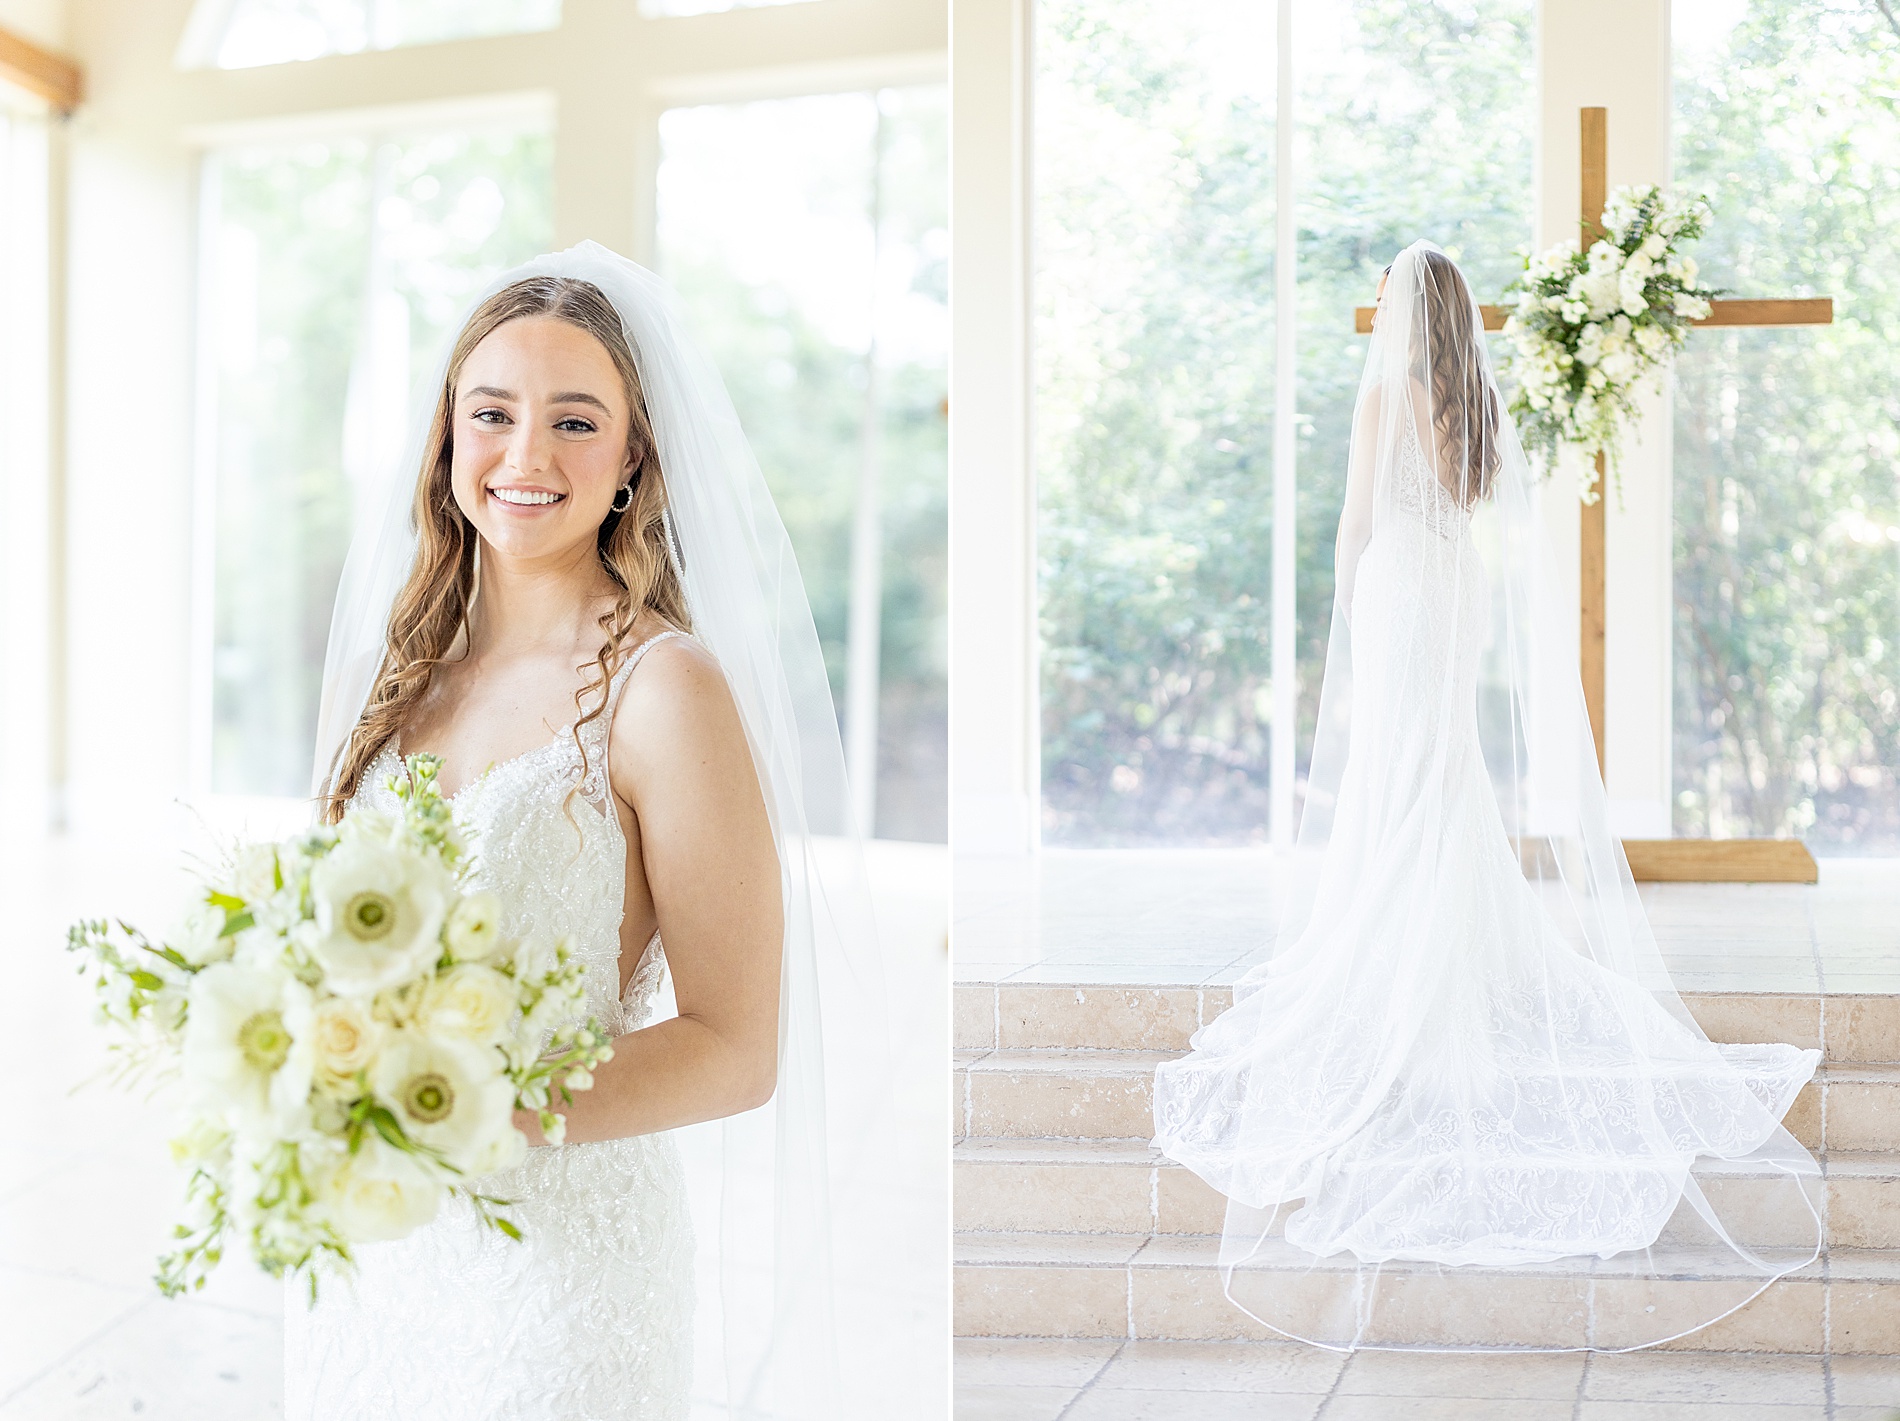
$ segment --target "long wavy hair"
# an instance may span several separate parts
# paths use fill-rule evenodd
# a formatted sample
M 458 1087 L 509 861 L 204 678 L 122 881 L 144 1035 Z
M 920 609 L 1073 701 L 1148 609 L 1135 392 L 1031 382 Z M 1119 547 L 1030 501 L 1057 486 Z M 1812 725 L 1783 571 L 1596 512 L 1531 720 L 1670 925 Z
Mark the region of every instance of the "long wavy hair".
M 1480 315 L 1457 265 L 1442 253 L 1430 250 L 1419 253 L 1418 276 L 1420 288 L 1417 308 L 1423 329 L 1414 332 L 1414 353 L 1432 402 L 1432 424 L 1441 463 L 1448 463 L 1459 484 L 1453 491 L 1467 506 L 1490 496 L 1501 462 L 1498 435 L 1501 413 L 1495 388 L 1486 378 L 1482 346 L 1484 336 Z
M 686 601 L 667 546 L 666 489 L 635 360 L 617 312 L 596 285 L 571 278 L 535 277 L 509 285 L 482 303 L 469 318 L 453 346 L 431 421 L 411 512 L 418 544 L 410 574 L 391 607 L 384 658 L 322 806 L 324 821 L 337 823 L 368 768 L 426 696 L 436 672 L 461 640 L 476 587 L 477 535 L 454 500 L 451 484 L 454 391 L 468 355 L 487 335 L 509 321 L 538 315 L 564 321 L 594 336 L 609 354 L 622 380 L 630 411 L 628 450 L 633 463 L 631 503 L 624 511 L 610 512 L 596 534 L 600 564 L 619 589 L 613 607 L 598 619 L 604 637 L 589 681 L 575 693 L 577 718 L 571 731 L 586 763 L 580 728 L 606 710 L 606 688 L 629 650 L 629 633 L 642 610 L 650 609 L 676 629 L 692 631 Z

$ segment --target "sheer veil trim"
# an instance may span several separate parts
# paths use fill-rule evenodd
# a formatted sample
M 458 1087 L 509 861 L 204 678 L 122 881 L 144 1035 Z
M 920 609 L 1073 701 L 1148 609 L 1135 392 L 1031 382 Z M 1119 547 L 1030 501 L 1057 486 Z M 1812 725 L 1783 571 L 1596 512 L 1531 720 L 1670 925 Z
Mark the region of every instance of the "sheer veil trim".
M 1495 379 L 1477 306 L 1454 263 L 1423 241 L 1394 261 L 1372 338 L 1355 414 L 1336 556 L 1337 584 L 1311 766 L 1273 954 L 1236 984 L 1234 1008 L 1195 1034 L 1192 1053 L 1157 1070 L 1155 1144 L 1229 1197 L 1220 1261 L 1227 1297 L 1272 1331 L 1330 1348 L 1413 1345 L 1430 1300 L 1471 1268 L 1531 1270 L 1576 1306 L 1533 1350 L 1625 1350 L 1669 1341 L 1705 1327 L 1820 1255 L 1819 1166 L 1779 1122 L 1820 1061 L 1813 1049 L 1710 1043 L 1675 991 L 1609 819 L 1570 644 L 1539 630 L 1560 625 L 1528 468 Z M 1701 1276 L 1687 1314 L 1613 1303 L 1683 1270 Z M 1770 1248 L 1744 1230 L 1772 1217 L 1799 1246 Z

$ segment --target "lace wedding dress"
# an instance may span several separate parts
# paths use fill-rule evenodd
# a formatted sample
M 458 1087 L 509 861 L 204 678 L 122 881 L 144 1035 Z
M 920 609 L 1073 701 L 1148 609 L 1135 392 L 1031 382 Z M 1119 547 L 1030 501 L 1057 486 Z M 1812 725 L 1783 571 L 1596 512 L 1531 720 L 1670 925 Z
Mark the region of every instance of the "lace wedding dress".
M 482 1180 L 483 1192 L 512 1200 L 523 1243 L 478 1226 L 465 1201 L 453 1200 L 431 1225 L 400 1241 L 361 1246 L 355 1278 L 325 1277 L 313 1310 L 300 1286 L 286 1289 L 286 1415 L 293 1421 L 674 1421 L 688 1412 L 694 1327 L 694 1243 L 678 1148 L 670 1133 L 532 1149 L 522 1165 Z M 476 882 L 497 892 L 510 913 L 504 932 L 567 935 L 586 965 L 590 1009 L 611 1036 L 630 1032 L 648 1021 L 664 971 L 664 952 L 656 932 L 623 994 L 617 991 L 627 846 L 611 801 L 606 756 L 611 717 L 629 677 L 650 647 L 680 633 L 668 631 L 636 647 L 610 683 L 607 710 L 580 728 L 580 746 L 566 729 L 542 746 L 494 767 L 453 796 L 454 812 L 476 836 Z M 354 803 L 395 809 L 385 782 L 401 765 L 393 746 L 372 766 Z
M 1192 1053 L 1157 1070 L 1154 1144 L 1230 1198 L 1222 1256 L 1228 1296 L 1276 1331 L 1334 1347 L 1420 1341 L 1420 1317 L 1435 1310 L 1416 1270 L 1382 1319 L 1378 1270 L 1394 1263 L 1539 1271 L 1536 1297 L 1576 1301 L 1549 1346 L 1643 1346 L 1705 1326 L 1816 1255 L 1815 1162 L 1779 1124 L 1820 1057 L 1789 1045 L 1715 1045 L 1703 1035 L 1671 986 L 1607 816 L 1571 663 L 1542 654 L 1548 686 L 1535 693 L 1537 538 L 1526 507 L 1521 454 L 1488 366 L 1468 291 L 1444 254 L 1421 243 L 1394 263 L 1356 419 L 1334 626 L 1301 835 L 1302 884 L 1281 927 L 1280 952 L 1237 984 L 1235 1005 L 1194 1036 Z M 1673 1265 L 1646 1255 L 1668 1229 L 1689 1244 L 1704 1287 L 1687 1313 L 1645 1302 L 1621 1319 L 1604 1316 L 1603 1276 L 1652 1283 Z M 1277 1256 L 1293 1269 L 1343 1257 L 1340 1290 L 1320 1304 L 1309 1280 L 1245 1271 Z M 1783 1254 L 1756 1247 L 1764 1218 L 1772 1241 L 1815 1240 Z M 1698 1167 L 1723 1176 L 1705 1190 Z

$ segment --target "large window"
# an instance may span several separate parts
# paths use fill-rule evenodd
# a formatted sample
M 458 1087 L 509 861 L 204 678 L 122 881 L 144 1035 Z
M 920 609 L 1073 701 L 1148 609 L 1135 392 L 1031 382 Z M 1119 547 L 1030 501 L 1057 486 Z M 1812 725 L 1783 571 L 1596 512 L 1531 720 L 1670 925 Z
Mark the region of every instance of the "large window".
M 1837 322 L 1827 329 L 1698 331 L 1677 363 L 1674 442 L 1674 831 L 1689 836 L 1799 835 L 1821 853 L 1891 852 L 1900 845 L 1900 351 L 1900 126 L 1892 97 L 1900 87 L 1900 40 L 1875 5 L 1823 0 L 1675 0 L 1675 183 L 1709 193 L 1716 217 L 1697 253 L 1707 280 L 1738 295 L 1833 295 Z
M 885 838 L 942 841 L 946 833 L 946 252 L 947 186 L 944 91 L 929 86 L 670 110 L 662 119 L 663 163 L 659 178 L 660 256 L 706 333 L 793 539 L 824 647 L 864 830 Z
M 211 542 L 209 742 L 202 748 L 214 792 L 297 797 L 307 793 L 314 722 L 334 593 L 358 504 L 352 491 L 402 452 L 413 395 L 470 297 L 493 273 L 547 248 L 550 241 L 550 138 L 545 131 L 512 129 L 395 135 L 221 151 L 206 158 L 204 220 L 206 406 L 199 507 L 215 512 L 200 534 Z
M 561 23 L 561 0 L 201 0 L 179 55 L 183 64 L 240 68 L 311 59 L 326 55 L 483 36 L 552 29 Z
M 1266 839 L 1274 816 L 1271 752 L 1275 719 L 1291 737 L 1292 780 L 1278 796 L 1290 807 L 1308 757 L 1331 605 L 1332 547 L 1363 345 L 1352 336 L 1352 307 L 1370 302 L 1381 267 L 1414 238 L 1433 238 L 1462 262 L 1483 299 L 1494 299 L 1531 236 L 1534 18 L 1529 0 L 1418 4 L 1397 0 L 1297 7 L 1289 94 L 1275 94 L 1274 7 L 1228 0 L 1043 0 L 1037 37 L 1037 450 L 1042 659 L 1043 840 L 1062 845 L 1247 843 Z M 1276 360 L 1276 283 L 1285 262 L 1297 273 L 1297 339 L 1287 360 Z M 1291 120 L 1293 221 L 1276 240 L 1277 127 Z M 1292 499 L 1274 489 L 1276 409 L 1294 418 Z M 1293 524 L 1294 595 L 1273 596 L 1274 521 Z M 1292 682 L 1271 675 L 1275 641 L 1294 648 Z

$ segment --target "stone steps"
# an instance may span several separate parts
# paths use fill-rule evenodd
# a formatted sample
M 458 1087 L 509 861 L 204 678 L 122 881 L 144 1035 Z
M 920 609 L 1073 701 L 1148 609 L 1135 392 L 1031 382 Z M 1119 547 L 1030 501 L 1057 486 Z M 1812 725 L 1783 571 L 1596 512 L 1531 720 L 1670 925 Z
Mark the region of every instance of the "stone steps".
M 960 1050 L 1103 1050 L 1183 1052 L 1193 1032 L 1231 1006 L 1231 988 L 1215 985 L 1002 984 L 959 984 L 955 991 L 955 1047 Z M 1900 995 L 1885 993 L 1821 993 L 1687 992 L 1683 1000 L 1710 1038 L 1724 1043 L 1777 1042 L 1820 1048 L 1831 1063 L 1900 1064 Z
M 1235 1307 L 1223 1293 L 1215 1239 L 1195 1235 L 991 1233 L 957 1235 L 955 1315 L 960 1336 L 1103 1337 L 1208 1341 L 1271 1341 L 1278 1336 Z M 1648 1252 L 1664 1277 L 1642 1278 L 1626 1259 L 1586 1260 L 1542 1267 L 1474 1272 L 1390 1263 L 1382 1273 L 1380 1299 L 1362 1340 L 1371 1344 L 1427 1346 L 1628 1346 L 1638 1339 L 1629 1329 L 1671 1325 L 1672 1313 L 1687 1325 L 1707 1314 L 1710 1297 L 1745 1297 L 1744 1276 L 1706 1251 L 1660 1245 Z M 1777 1282 L 1736 1313 L 1671 1345 L 1693 1350 L 1888 1354 L 1900 1351 L 1900 1260 L 1886 1250 L 1838 1250 Z M 1268 1243 L 1246 1287 L 1274 1287 L 1284 1320 L 1297 1325 L 1340 1316 L 1355 1278 L 1349 1261 L 1319 1260 L 1289 1245 Z
M 1227 1299 L 1215 1264 L 1224 1203 L 1213 1189 L 1151 1150 L 1153 1069 L 1186 1050 L 1192 1033 L 1231 1004 L 1231 990 L 1218 983 L 1008 983 L 959 985 L 955 1005 L 956 1330 L 963 1336 L 1092 1337 L 1238 1341 L 1276 1338 Z M 1684 1001 L 1714 1041 L 1780 1041 L 1823 1050 L 1824 1064 L 1785 1121 L 1822 1162 L 1826 1252 L 1730 1317 L 1673 1345 L 1699 1350 L 1900 1353 L 1900 994 L 1696 992 Z M 1633 1339 L 1617 1329 L 1653 1325 L 1653 1313 L 1707 1316 L 1707 1297 L 1749 1291 L 1731 1253 L 1701 1249 L 1701 1222 L 1685 1205 L 1650 1253 L 1672 1277 L 1636 1278 L 1630 1259 L 1580 1260 L 1502 1273 L 1388 1264 L 1367 1342 L 1435 1346 L 1627 1346 Z M 1801 1245 L 1813 1228 L 1805 1213 L 1791 1218 L 1772 1176 L 1710 1161 L 1697 1174 L 1751 1247 L 1768 1250 Z M 1273 1239 L 1258 1262 L 1254 1282 L 1323 1316 L 1335 1316 L 1354 1274 L 1348 1260 L 1321 1260 Z
M 1157 1065 L 1180 1054 L 1176 1051 L 1006 1049 L 957 1053 L 953 1102 L 957 1138 L 1146 1140 L 1152 1136 L 1153 1075 Z M 1900 1065 L 1849 1062 L 1824 1065 L 1797 1098 L 1784 1121 L 1794 1136 L 1810 1149 L 1862 1152 L 1900 1151 Z
M 1196 1176 L 1138 1141 L 985 1139 L 960 1141 L 953 1151 L 955 1228 L 971 1232 L 1096 1233 L 1204 1236 L 1221 1232 L 1225 1199 Z M 1820 1156 L 1825 1174 L 1819 1197 L 1829 1248 L 1900 1249 L 1900 1156 L 1878 1152 L 1837 1152 Z M 1800 1246 L 1812 1240 L 1812 1218 L 1787 1212 L 1784 1177 L 1711 1163 L 1697 1172 L 1704 1189 L 1748 1246 Z M 1662 1235 L 1663 1242 L 1687 1242 L 1705 1237 L 1699 1217 L 1688 1204 Z

